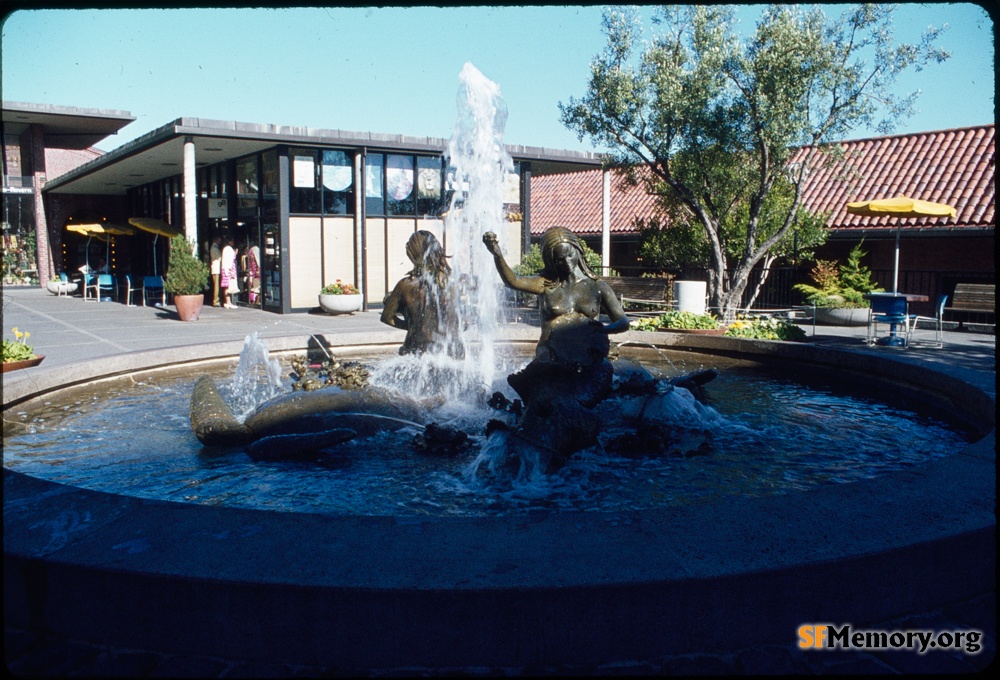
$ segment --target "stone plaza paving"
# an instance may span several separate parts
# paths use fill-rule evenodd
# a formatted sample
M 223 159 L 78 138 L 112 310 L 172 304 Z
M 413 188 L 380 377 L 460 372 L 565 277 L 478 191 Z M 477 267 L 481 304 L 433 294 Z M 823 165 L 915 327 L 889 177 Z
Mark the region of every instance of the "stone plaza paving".
M 995 658 L 996 600 L 994 590 L 929 611 L 867 625 L 864 629 L 953 631 L 975 629 L 983 632 L 981 652 L 972 655 L 956 650 L 862 652 L 798 650 L 794 631 L 790 630 L 787 644 L 756 645 L 735 651 L 682 655 L 601 665 L 436 668 L 404 667 L 377 669 L 295 665 L 109 647 L 73 639 L 41 637 L 31 631 L 5 627 L 5 661 L 8 671 L 20 677 L 320 677 L 365 674 L 379 677 L 533 675 L 648 675 L 931 673 L 966 673 L 985 669 Z M 30 332 L 36 353 L 45 355 L 44 367 L 65 366 L 137 352 L 213 343 L 239 343 L 253 331 L 265 339 L 309 333 L 385 334 L 385 338 L 402 340 L 403 333 L 379 324 L 377 311 L 335 317 L 308 313 L 279 316 L 245 308 L 233 310 L 206 308 L 197 323 L 178 323 L 172 308 L 127 307 L 116 303 L 85 302 L 79 298 L 58 298 L 35 288 L 4 288 L 3 293 L 3 326 L 5 335 L 15 326 Z M 805 327 L 814 344 L 861 352 L 890 353 L 901 361 L 925 364 L 977 386 L 995 399 L 995 334 L 989 331 L 945 331 L 944 348 L 911 347 L 904 350 L 864 346 L 865 328 Z M 3 375 L 5 386 L 31 378 L 32 368 Z M 534 329 L 521 329 L 529 336 Z

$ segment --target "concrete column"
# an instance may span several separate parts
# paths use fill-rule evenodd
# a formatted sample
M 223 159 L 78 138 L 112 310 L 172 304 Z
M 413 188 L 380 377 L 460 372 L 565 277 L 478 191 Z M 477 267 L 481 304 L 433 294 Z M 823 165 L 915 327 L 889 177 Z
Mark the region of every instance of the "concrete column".
M 355 232 L 354 239 L 355 245 L 354 272 L 356 285 L 363 294 L 363 310 L 368 311 L 368 299 L 366 282 L 367 278 L 366 253 L 365 245 L 366 241 L 366 223 L 364 167 L 365 149 L 359 149 L 355 152 L 354 159 L 355 214 Z
M 185 137 L 183 152 L 183 176 L 184 198 L 184 228 L 186 239 L 197 247 L 197 187 L 196 178 L 195 147 L 193 137 Z
M 611 180 L 610 170 L 602 170 L 602 254 L 602 275 L 607 275 L 610 264 L 610 214 L 611 194 L 610 190 Z

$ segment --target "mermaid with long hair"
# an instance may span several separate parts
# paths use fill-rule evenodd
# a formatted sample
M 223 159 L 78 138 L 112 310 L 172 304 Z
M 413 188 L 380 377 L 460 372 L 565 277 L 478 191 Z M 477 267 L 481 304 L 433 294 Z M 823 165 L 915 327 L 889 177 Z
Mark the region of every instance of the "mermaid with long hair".
M 408 331 L 400 350 L 400 354 L 419 354 L 425 352 L 445 352 L 455 358 L 462 358 L 464 351 L 458 332 L 458 320 L 449 283 L 451 269 L 444 251 L 434 234 L 420 229 L 408 239 L 405 249 L 413 267 L 385 299 L 381 319 L 382 323 Z

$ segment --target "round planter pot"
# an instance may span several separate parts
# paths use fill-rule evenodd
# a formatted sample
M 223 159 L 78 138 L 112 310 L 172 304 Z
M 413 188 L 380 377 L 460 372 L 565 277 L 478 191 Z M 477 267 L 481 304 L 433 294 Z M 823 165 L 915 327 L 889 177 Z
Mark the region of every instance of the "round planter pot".
M 815 311 L 816 322 L 820 324 L 842 326 L 866 326 L 868 321 L 868 316 L 869 312 L 868 308 L 830 308 L 818 307 Z
M 45 357 L 43 355 L 39 356 L 36 356 L 31 359 L 19 361 L 2 362 L 2 372 L 5 373 L 9 371 L 31 367 L 39 365 Z
M 202 293 L 195 295 L 173 295 L 173 302 L 176 308 L 181 321 L 193 321 L 198 320 L 204 301 L 204 297 Z
M 363 294 L 357 294 L 338 295 L 332 294 L 329 295 L 323 294 L 318 295 L 319 305 L 325 312 L 332 314 L 337 314 L 352 313 L 361 309 L 363 301 Z
M 75 292 L 78 286 L 78 282 L 48 281 L 46 285 L 47 290 L 51 293 L 58 296 L 61 295 L 65 296 Z

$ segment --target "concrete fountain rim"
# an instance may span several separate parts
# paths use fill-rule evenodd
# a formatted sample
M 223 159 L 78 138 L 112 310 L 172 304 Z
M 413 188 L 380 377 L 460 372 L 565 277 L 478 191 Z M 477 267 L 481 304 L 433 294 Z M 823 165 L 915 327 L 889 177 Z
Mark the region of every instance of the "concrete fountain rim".
M 82 611 L 106 611 L 101 639 L 274 660 L 333 662 L 357 669 L 400 665 L 451 666 L 478 662 L 512 667 L 537 654 L 566 663 L 587 658 L 641 658 L 696 649 L 700 643 L 723 649 L 757 639 L 793 639 L 794 626 L 809 621 L 870 621 L 936 606 L 995 588 L 995 441 L 993 400 L 981 390 L 937 371 L 861 353 L 778 342 L 639 333 L 623 338 L 670 349 L 827 364 L 923 386 L 980 418 L 989 431 L 961 452 L 915 468 L 858 483 L 826 486 L 812 491 L 755 499 L 733 498 L 685 508 L 612 513 L 539 511 L 508 518 L 372 517 L 275 512 L 147 500 L 75 488 L 4 470 L 5 567 L 18 582 L 28 565 L 45 565 L 50 600 L 60 571 L 75 591 L 50 618 L 50 627 L 79 632 Z M 221 343 L 130 355 L 35 374 L 31 385 L 5 393 L 5 409 L 70 381 L 237 356 L 243 343 Z M 286 618 L 291 601 L 311 611 L 295 619 L 296 645 L 264 637 L 252 618 L 208 639 L 187 611 L 149 622 L 161 632 L 139 639 L 136 626 L 119 623 L 117 611 L 132 610 L 133 584 L 153 610 L 168 611 L 177 599 L 199 593 L 189 606 L 246 618 L 248 609 Z M 557 612 L 596 628 L 616 619 L 617 632 L 542 632 L 529 643 L 496 622 L 495 608 L 510 600 L 520 608 L 499 618 L 534 625 Z M 493 627 L 484 640 L 459 651 L 433 643 L 442 635 L 460 635 L 471 627 Z M 378 345 L 379 337 L 342 334 L 325 338 L 334 350 L 345 351 Z M 310 338 L 267 339 L 273 353 L 305 349 Z M 78 605 L 80 583 L 93 583 L 100 597 Z M 355 631 L 343 638 L 345 620 L 323 612 L 344 610 Z M 25 608 L 5 613 L 30 619 L 30 577 Z M 716 632 L 733 625 L 744 631 L 737 637 Z M 423 628 L 400 623 L 420 616 Z M 942 575 L 959 572 L 965 578 L 942 581 Z M 386 629 L 391 631 L 394 648 L 385 647 Z M 527 333 L 512 342 L 533 342 Z
M 443 534 L 468 531 L 495 533 L 493 546 L 462 558 L 483 560 L 484 578 L 468 580 L 465 570 L 447 577 L 445 569 L 417 579 L 405 559 L 396 574 L 380 568 L 378 578 L 359 564 L 337 577 L 332 569 L 307 578 L 305 582 L 372 587 L 414 587 L 439 588 L 530 587 L 550 568 L 498 570 L 489 564 L 503 553 L 501 538 L 536 533 L 543 544 L 571 551 L 586 536 L 619 545 L 597 564 L 583 558 L 573 561 L 579 568 L 561 570 L 562 583 L 590 584 L 648 578 L 690 578 L 732 574 L 735 570 L 776 568 L 846 556 L 838 541 L 784 541 L 779 537 L 798 525 L 805 536 L 820 518 L 852 525 L 851 554 L 885 550 L 962 532 L 980 530 L 995 522 L 992 504 L 982 502 L 995 496 L 994 474 L 995 452 L 993 431 L 961 452 L 925 465 L 917 472 L 906 471 L 858 483 L 823 487 L 814 491 L 757 499 L 734 498 L 678 509 L 608 514 L 540 511 L 510 518 L 341 517 L 202 506 L 144 500 L 64 486 L 5 471 L 5 519 L 21 515 L 8 502 L 17 487 L 27 486 L 56 505 L 87 499 L 108 511 L 107 522 L 120 527 L 122 518 L 149 515 L 136 525 L 176 524 L 190 513 L 219 515 L 211 524 L 257 527 L 265 516 L 283 525 L 283 535 L 300 530 L 342 533 L 332 527 L 342 524 L 356 532 L 363 525 L 402 545 L 412 536 L 414 545 L 426 544 L 431 534 L 441 534 L 441 550 L 490 542 L 450 540 Z M 992 414 L 992 400 L 982 392 L 935 371 L 839 350 L 801 347 L 795 343 L 735 340 L 726 338 L 665 338 L 655 333 L 659 346 L 677 350 L 723 353 L 754 359 L 776 356 L 825 363 L 899 379 L 901 368 L 907 382 L 925 383 L 972 408 Z M 137 353 L 113 360 L 116 374 L 177 364 L 181 356 L 159 351 Z M 179 354 L 202 362 L 236 357 L 231 342 L 182 348 Z M 351 541 L 329 541 L 330 558 L 340 565 L 373 558 L 367 549 L 352 553 Z M 17 533 L 23 554 L 45 553 L 49 538 L 31 530 Z M 652 560 L 642 545 L 631 545 L 625 537 L 638 531 L 672 550 Z M 44 375 L 36 374 L 32 384 L 7 402 L 16 404 L 53 388 Z M 89 530 L 79 530 L 78 541 L 116 540 L 112 532 L 96 530 L 101 522 L 95 517 Z M 239 578 L 242 570 L 213 564 L 205 552 L 206 576 Z M 274 353 L 305 348 L 308 337 L 268 341 Z M 894 499 L 875 513 L 868 501 L 848 512 L 849 498 Z M 283 578 L 286 568 L 263 569 L 254 559 L 256 577 Z M 329 338 L 333 350 L 346 351 L 362 348 L 346 338 Z M 185 571 L 187 567 L 159 561 L 148 568 L 170 572 Z M 90 362 L 90 378 L 109 374 L 103 361 Z M 70 382 L 65 368 L 50 370 L 51 378 Z M 754 537 L 742 550 L 733 533 Z M 697 554 L 698 570 L 692 570 L 691 558 Z M 608 570 L 608 559 L 618 564 L 618 569 Z M 959 483 L 966 476 L 981 483 Z M 13 548 L 18 541 L 5 541 L 5 548 Z M 68 557 L 67 546 L 55 552 Z M 439 553 L 438 558 L 445 564 L 452 562 Z M 315 559 L 314 549 L 302 556 Z M 142 563 L 138 556 L 124 561 Z M 643 345 L 651 334 L 640 335 Z

